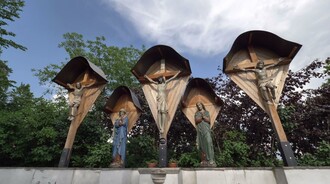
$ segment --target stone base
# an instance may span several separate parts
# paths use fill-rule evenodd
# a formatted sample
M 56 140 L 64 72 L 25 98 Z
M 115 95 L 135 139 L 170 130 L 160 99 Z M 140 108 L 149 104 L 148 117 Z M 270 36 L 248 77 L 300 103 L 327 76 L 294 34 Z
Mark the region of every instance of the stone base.
M 107 168 L 90 169 L 84 168 L 47 168 L 43 167 L 37 168 L 29 167 L 25 168 L 5 167 L 0 167 L 0 183 L 13 184 L 32 184 L 41 183 L 53 184 L 57 183 L 84 184 L 107 184 L 111 183 L 130 184 L 152 184 L 156 183 L 173 184 L 202 184 L 206 183 L 211 184 L 216 184 L 220 183 L 227 184 L 237 183 L 246 184 L 289 184 L 293 183 L 306 184 L 314 183 L 321 184 L 328 184 L 330 180 L 330 167 L 295 167 L 273 168 L 268 167 L 248 168 L 151 168 L 136 168 L 138 169 L 128 168 L 123 169 Z
M 166 171 L 164 170 L 158 169 L 151 172 L 151 177 L 154 184 L 163 184 L 165 182 L 166 176 Z

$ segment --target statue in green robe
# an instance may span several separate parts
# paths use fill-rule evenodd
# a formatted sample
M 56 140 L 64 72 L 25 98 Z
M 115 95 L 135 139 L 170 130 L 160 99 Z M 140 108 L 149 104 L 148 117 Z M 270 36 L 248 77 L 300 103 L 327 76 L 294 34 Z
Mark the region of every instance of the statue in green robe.
M 205 105 L 200 102 L 196 103 L 197 110 L 195 114 L 195 120 L 197 132 L 197 140 L 198 148 L 201 152 L 202 161 L 201 162 L 201 167 L 216 167 L 216 164 L 214 160 L 214 151 L 212 139 L 211 135 L 210 116 L 209 112 L 205 109 Z

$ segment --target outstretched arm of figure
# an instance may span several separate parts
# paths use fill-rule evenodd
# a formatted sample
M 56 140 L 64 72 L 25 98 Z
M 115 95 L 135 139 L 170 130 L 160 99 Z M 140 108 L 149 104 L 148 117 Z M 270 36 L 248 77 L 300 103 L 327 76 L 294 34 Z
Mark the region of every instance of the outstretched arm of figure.
M 286 60 L 283 58 L 279 58 L 277 63 L 272 64 L 264 67 L 265 69 L 269 69 L 268 68 L 276 66 L 280 64 L 284 61 Z
M 75 87 L 73 84 L 67 83 L 67 85 L 70 89 L 74 89 Z
M 86 85 L 82 86 L 82 88 L 86 88 L 91 86 L 95 84 L 96 82 L 94 79 L 92 82 Z
M 150 82 L 155 84 L 159 84 L 157 82 L 153 80 L 149 77 L 146 75 L 143 76 Z
M 167 82 L 169 82 L 177 77 L 181 72 L 181 70 L 179 70 L 175 75 L 166 81 Z
M 235 70 L 247 72 L 251 71 L 252 72 L 256 72 L 255 69 L 243 69 L 238 67 L 238 65 L 235 65 L 233 68 L 233 70 Z

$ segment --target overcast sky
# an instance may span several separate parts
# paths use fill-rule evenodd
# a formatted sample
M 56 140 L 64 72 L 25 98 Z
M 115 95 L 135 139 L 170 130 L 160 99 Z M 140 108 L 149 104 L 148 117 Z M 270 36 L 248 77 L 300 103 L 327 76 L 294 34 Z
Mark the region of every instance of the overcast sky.
M 189 60 L 194 77 L 215 77 L 219 72 L 216 67 L 222 67 L 223 57 L 227 54 L 236 38 L 244 32 L 252 30 L 263 30 L 271 32 L 283 38 L 303 45 L 290 66 L 292 70 L 296 71 L 317 58 L 324 59 L 330 55 L 330 16 L 328 12 L 330 7 L 330 0 L 241 0 L 237 1 L 221 0 L 92 0 L 55 0 L 51 1 L 37 0 L 27 1 L 20 18 L 10 23 L 5 29 L 13 32 L 17 35 L 13 40 L 29 48 L 24 52 L 19 50 L 11 49 L 4 50 L 1 59 L 7 60 L 13 71 L 10 79 L 32 85 L 31 89 L 38 97 L 44 91 L 43 87 L 38 85 L 38 80 L 31 71 L 32 68 L 40 69 L 50 64 L 57 64 L 62 61 L 67 61 L 68 56 L 63 48 L 57 48 L 58 44 L 63 41 L 62 34 L 69 32 L 76 32 L 82 34 L 85 39 L 92 40 L 97 36 L 105 36 L 108 44 L 122 47 L 132 45 L 139 49 L 143 44 L 148 48 L 160 44 L 167 44 Z M 314 87 L 320 83 L 314 83 Z

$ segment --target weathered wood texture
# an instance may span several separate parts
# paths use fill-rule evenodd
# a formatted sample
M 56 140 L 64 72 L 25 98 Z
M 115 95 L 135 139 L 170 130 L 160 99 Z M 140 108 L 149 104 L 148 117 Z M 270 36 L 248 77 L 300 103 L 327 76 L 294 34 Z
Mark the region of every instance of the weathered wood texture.
M 281 93 L 282 92 L 290 63 L 301 47 L 301 45 L 296 43 L 285 40 L 271 33 L 263 31 L 250 31 L 240 35 L 235 41 L 230 51 L 223 60 L 223 69 L 226 74 L 254 101 L 271 117 L 272 125 L 278 140 L 282 157 L 287 166 L 296 166 L 297 164 L 294 158 L 292 149 L 288 147 L 289 144 L 276 109 Z M 271 79 L 272 83 L 276 86 L 275 95 L 276 99 L 271 103 L 267 103 L 261 96 L 259 87 L 257 84 L 256 74 L 251 71 L 245 71 L 235 70 L 236 66 L 238 68 L 245 69 L 256 68 L 257 60 L 264 60 L 268 79 Z M 268 68 L 266 66 L 272 64 L 279 64 L 272 67 Z M 280 59 L 280 57 L 283 62 L 278 63 Z
M 143 91 L 150 108 L 152 114 L 156 123 L 158 115 L 157 108 L 157 85 L 148 81 L 144 76 L 145 75 L 157 82 L 157 78 L 163 76 L 167 79 L 171 78 L 173 76 L 180 71 L 180 73 L 175 79 L 168 82 L 166 87 L 167 101 L 167 106 L 168 112 L 166 120 L 164 124 L 164 133 L 160 135 L 162 138 L 166 138 L 168 131 L 173 119 L 176 110 L 184 91 L 191 73 L 190 65 L 188 60 L 183 57 L 172 48 L 168 46 L 164 45 L 156 45 L 147 50 L 141 57 L 135 66 L 133 67 L 132 72 L 142 85 Z
M 85 58 L 80 56 L 72 59 L 67 63 L 64 67 L 56 76 L 52 81 L 53 81 L 62 86 L 68 89 L 69 96 L 69 100 L 73 100 L 73 95 L 71 90 L 67 84 L 73 84 L 79 82 L 84 86 L 94 83 L 89 87 L 84 88 L 80 104 L 77 110 L 77 113 L 75 117 L 71 122 L 64 149 L 65 148 L 70 148 L 71 150 L 74 141 L 77 130 L 80 125 L 90 109 L 91 109 L 94 103 L 106 85 L 107 81 L 104 72 L 99 68 Z
M 168 112 L 166 120 L 167 120 L 164 125 L 164 135 L 167 135 L 169 129 L 175 114 L 178 105 L 183 94 L 187 84 L 190 76 L 178 76 L 177 78 L 167 83 L 166 89 L 167 99 L 167 104 Z M 142 88 L 150 108 L 152 114 L 155 120 L 156 122 L 157 120 L 158 115 L 157 108 L 157 85 L 152 83 L 146 83 L 142 85 Z M 156 61 L 150 68 L 147 73 L 148 77 L 150 75 L 157 75 L 161 72 L 159 70 L 161 61 Z M 176 71 L 175 73 L 179 71 L 180 69 L 174 67 L 169 64 L 166 64 L 166 73 L 169 73 L 171 71 Z
M 244 71 L 234 70 L 235 65 L 243 69 L 251 69 L 256 67 L 258 60 L 264 60 L 265 66 L 273 64 L 278 62 L 280 58 L 285 60 L 278 65 L 267 69 L 267 76 L 272 79 L 273 84 L 277 86 L 275 91 L 276 99 L 273 101 L 276 109 L 281 93 L 283 89 L 289 66 L 290 63 L 301 47 L 301 45 L 296 43 L 285 40 L 272 33 L 261 31 L 250 31 L 242 34 L 236 39 L 230 51 L 223 60 L 223 71 L 242 89 L 246 92 L 248 96 L 260 106 L 264 110 L 269 114 L 269 111 L 265 104 L 261 96 L 260 91 L 257 85 L 257 81 L 255 73 L 250 71 Z
M 105 87 L 105 83 L 104 85 L 100 85 L 95 87 L 85 88 L 84 91 L 80 105 L 78 108 L 77 114 L 74 119 L 75 120 L 72 120 L 69 130 L 69 131 L 65 145 L 65 148 L 72 148 L 72 147 L 75 137 L 76 132 L 78 128 L 87 114 L 88 112 L 92 107 L 97 98 L 104 88 Z
M 267 104 L 267 111 L 268 111 L 271 118 L 273 129 L 277 132 L 276 135 L 278 140 L 280 140 L 280 142 L 286 142 L 288 141 L 282 125 L 281 122 L 280 118 L 277 112 L 276 107 L 274 104 Z
M 250 98 L 254 101 L 264 110 L 268 113 L 267 109 L 263 102 L 264 101 L 260 95 L 260 91 L 257 85 L 257 81 L 255 73 L 250 71 L 236 71 L 236 73 L 232 72 L 227 74 L 239 87 L 245 91 Z M 276 92 L 275 107 L 278 103 L 280 98 L 281 93 L 283 89 L 289 66 L 289 64 L 281 65 L 267 69 L 267 76 L 272 79 L 273 84 L 277 86 Z M 228 68 L 232 68 L 236 65 L 241 68 L 243 68 L 242 66 L 246 65 L 253 66 L 248 68 L 254 68 L 257 63 L 252 61 L 250 57 L 249 53 L 247 49 L 243 49 L 235 53 L 231 61 L 227 65 Z M 260 48 L 254 48 L 259 59 L 269 61 L 264 65 L 266 66 L 270 64 L 277 63 L 279 56 L 269 50 Z
M 118 119 L 120 109 L 124 108 L 126 110 L 129 122 L 128 129 L 127 131 L 130 132 L 136 123 L 140 116 L 142 112 L 142 110 L 139 102 L 137 98 L 133 92 L 127 87 L 123 86 L 119 86 L 121 87 L 116 88 L 113 93 L 109 98 L 105 106 L 105 112 L 109 114 L 111 119 L 112 123 L 115 123 L 115 120 Z
M 197 110 L 196 103 L 201 101 L 204 105 L 207 111 L 209 111 L 210 115 L 210 121 L 211 127 L 213 127 L 215 120 L 219 113 L 223 104 L 222 100 L 217 96 L 216 95 L 213 90 L 210 86 L 205 80 L 198 78 L 194 78 L 189 82 L 183 97 L 182 98 L 182 110 L 185 115 L 193 126 L 196 127 L 194 117 Z

